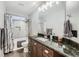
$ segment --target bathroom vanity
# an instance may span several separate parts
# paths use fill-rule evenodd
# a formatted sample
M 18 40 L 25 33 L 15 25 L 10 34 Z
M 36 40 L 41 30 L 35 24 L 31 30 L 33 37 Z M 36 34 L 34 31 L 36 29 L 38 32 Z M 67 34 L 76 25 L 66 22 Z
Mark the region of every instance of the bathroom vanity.
M 68 55 L 65 55 L 65 54 L 61 53 L 62 52 L 61 50 L 63 50 L 59 48 L 57 49 L 57 46 L 54 46 L 57 45 L 57 43 L 53 43 L 51 44 L 51 42 L 48 41 L 43 41 L 43 40 L 42 41 L 34 37 L 29 37 L 29 54 L 30 54 L 30 56 L 32 56 L 32 57 L 64 57 Z M 55 47 L 55 48 L 54 48 Z M 56 49 L 56 50 L 55 49 Z M 60 51 L 59 51 L 60 50 Z M 60 51 L 61 51 L 61 52 Z
M 62 46 L 59 46 L 57 42 L 53 41 L 51 42 L 48 40 L 44 38 L 32 36 L 30 37 L 29 38 L 29 45 L 28 43 L 29 47 L 28 45 L 29 49 L 29 53 L 31 57 L 78 57 L 79 55 L 79 46 L 78 42 L 74 42 L 74 40 L 73 42 L 74 38 L 66 38 L 66 37 L 62 39 L 65 41 L 62 42 Z M 72 39 L 73 39 L 73 40 L 72 41 Z

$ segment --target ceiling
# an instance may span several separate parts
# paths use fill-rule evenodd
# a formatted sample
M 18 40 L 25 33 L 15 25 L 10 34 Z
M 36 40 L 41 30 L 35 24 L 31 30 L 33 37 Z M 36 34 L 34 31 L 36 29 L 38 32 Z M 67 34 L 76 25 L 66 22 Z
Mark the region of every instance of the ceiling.
M 41 3 L 41 1 L 5 1 L 4 4 L 5 2 L 6 12 L 10 14 L 22 16 L 26 16 L 32 13 L 32 11 L 33 13 L 35 9 L 36 11 L 36 9 Z

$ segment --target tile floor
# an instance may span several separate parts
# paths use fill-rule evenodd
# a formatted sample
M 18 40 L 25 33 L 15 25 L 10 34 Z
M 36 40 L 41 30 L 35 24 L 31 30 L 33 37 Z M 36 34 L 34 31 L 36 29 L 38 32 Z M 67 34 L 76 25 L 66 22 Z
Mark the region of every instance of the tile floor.
M 24 54 L 23 49 L 19 49 L 21 50 L 11 52 L 7 54 L 4 55 L 4 57 L 31 57 L 27 54 L 29 53 L 25 53 Z

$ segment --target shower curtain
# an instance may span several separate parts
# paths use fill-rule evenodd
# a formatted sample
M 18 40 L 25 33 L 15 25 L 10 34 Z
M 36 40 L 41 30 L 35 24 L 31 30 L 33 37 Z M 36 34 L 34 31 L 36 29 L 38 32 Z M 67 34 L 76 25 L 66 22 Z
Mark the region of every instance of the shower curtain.
M 5 44 L 4 49 L 4 53 L 8 53 L 12 51 L 13 51 L 13 40 L 12 35 L 11 24 L 12 20 L 11 22 L 11 16 L 6 14 L 4 16 L 4 23 L 5 35 L 4 46 Z

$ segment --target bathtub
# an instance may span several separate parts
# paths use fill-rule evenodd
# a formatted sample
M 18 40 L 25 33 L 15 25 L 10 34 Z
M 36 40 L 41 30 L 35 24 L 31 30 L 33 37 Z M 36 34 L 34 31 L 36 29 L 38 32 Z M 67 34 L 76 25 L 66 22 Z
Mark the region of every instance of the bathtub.
M 25 40 L 25 42 L 28 42 L 28 37 L 24 37 L 22 38 L 17 38 L 13 40 L 14 44 L 14 46 L 13 50 L 23 49 L 22 48 L 24 47 L 19 47 L 18 49 L 17 44 L 18 41 L 22 41 Z

